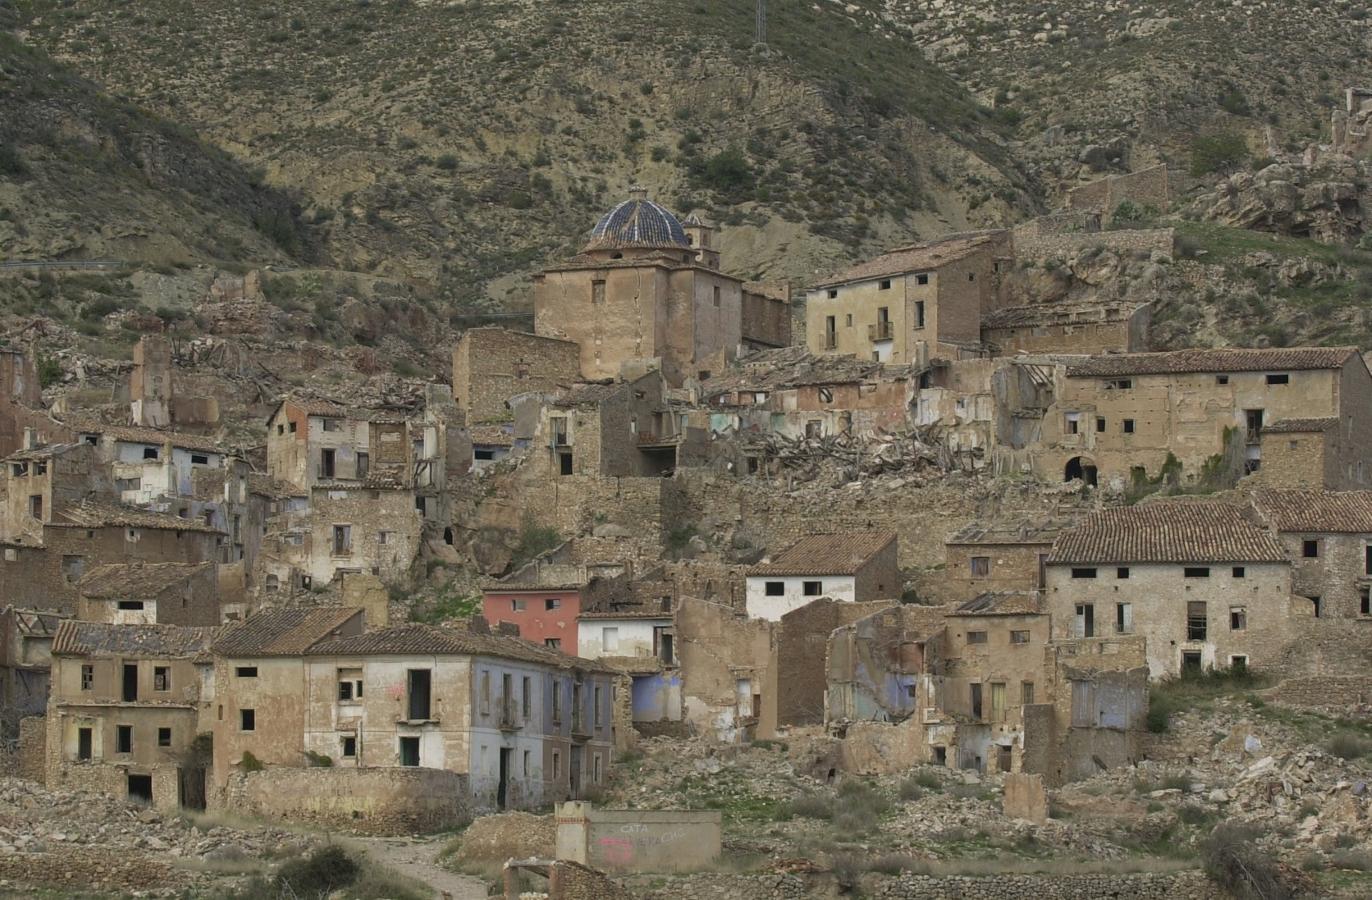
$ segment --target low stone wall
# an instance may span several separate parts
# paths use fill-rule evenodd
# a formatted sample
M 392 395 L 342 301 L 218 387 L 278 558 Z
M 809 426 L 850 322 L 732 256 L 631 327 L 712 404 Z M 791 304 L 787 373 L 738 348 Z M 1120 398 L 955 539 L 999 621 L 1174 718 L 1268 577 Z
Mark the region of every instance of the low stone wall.
M 813 896 L 833 896 L 832 878 L 826 881 L 795 874 L 738 875 L 702 873 L 694 875 L 657 880 L 650 886 L 635 886 L 632 895 L 639 900 L 681 900 L 686 897 L 695 900 L 801 900 Z M 821 885 L 828 889 L 825 893 L 818 893 L 812 889 Z
M 1046 900 L 1096 900 L 1107 897 L 1129 898 L 1133 900 L 1219 900 L 1227 896 L 1199 872 L 1170 873 L 1107 874 L 1060 876 L 1038 875 L 1008 875 L 987 877 L 908 875 L 889 880 L 876 889 L 872 896 L 892 900 Z
M 434 831 L 461 825 L 471 820 L 470 798 L 466 776 L 444 770 L 412 767 L 308 767 L 300 768 L 270 768 L 257 772 L 238 772 L 231 775 L 223 797 L 226 808 L 254 817 L 312 824 L 371 834 L 392 835 Z
M 1319 708 L 1342 708 L 1372 704 L 1372 676 L 1313 676 L 1287 679 L 1263 694 L 1269 701 L 1293 706 Z
M 719 859 L 722 846 L 722 814 L 718 811 L 664 810 L 616 810 L 596 809 L 584 802 L 574 801 L 558 805 L 556 813 L 557 832 L 556 857 L 611 872 L 672 872 L 706 868 Z
M 1170 255 L 1173 251 L 1175 235 L 1173 228 L 1137 229 L 1106 231 L 1087 233 L 1042 233 L 1027 229 L 1022 233 L 1017 229 L 1014 240 L 1016 256 L 1021 259 L 1067 258 L 1087 248 L 1105 248 L 1124 253 L 1162 253 Z

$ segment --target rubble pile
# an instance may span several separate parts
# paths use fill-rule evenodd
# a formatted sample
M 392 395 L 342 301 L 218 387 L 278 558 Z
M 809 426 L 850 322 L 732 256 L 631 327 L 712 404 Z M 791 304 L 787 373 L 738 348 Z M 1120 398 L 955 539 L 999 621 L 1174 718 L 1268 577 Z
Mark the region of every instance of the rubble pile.
M 267 827 L 250 830 L 194 822 L 188 818 L 168 817 L 151 809 L 121 802 L 103 794 L 78 791 L 51 791 L 35 783 L 13 778 L 0 778 L 0 890 L 16 884 L 38 884 L 114 890 L 178 887 L 202 877 L 200 873 L 177 867 L 179 859 L 213 868 L 213 864 L 284 857 L 307 851 L 314 842 L 282 830 Z
M 886 475 L 928 472 L 970 471 L 979 468 L 984 454 L 980 448 L 970 453 L 954 453 L 941 438 L 937 426 L 928 426 L 876 432 L 870 435 L 856 435 L 850 432 L 827 435 L 789 437 L 780 433 L 768 434 L 765 445 L 768 458 L 777 460 L 783 473 L 800 482 L 807 482 L 831 476 L 842 483 Z

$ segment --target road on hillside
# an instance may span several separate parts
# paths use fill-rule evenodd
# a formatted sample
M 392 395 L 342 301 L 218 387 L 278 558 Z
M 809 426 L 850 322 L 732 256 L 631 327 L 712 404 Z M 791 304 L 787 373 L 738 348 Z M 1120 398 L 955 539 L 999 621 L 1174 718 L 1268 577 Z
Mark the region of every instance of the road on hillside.
M 435 859 L 444 844 L 444 839 L 378 838 L 350 838 L 349 842 L 365 852 L 375 862 L 400 874 L 430 886 L 439 900 L 487 900 L 487 884 L 481 879 L 452 872 L 439 865 Z

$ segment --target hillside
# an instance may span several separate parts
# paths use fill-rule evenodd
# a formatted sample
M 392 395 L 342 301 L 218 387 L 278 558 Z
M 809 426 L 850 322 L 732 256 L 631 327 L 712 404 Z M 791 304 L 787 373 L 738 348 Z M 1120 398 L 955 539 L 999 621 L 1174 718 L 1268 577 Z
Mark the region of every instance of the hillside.
M 681 212 L 700 211 L 727 225 L 725 253 L 742 275 L 800 278 L 896 240 L 1017 218 L 1032 208 L 1025 181 L 986 110 L 905 40 L 886 38 L 834 5 L 788 6 L 772 11 L 769 48 L 753 48 L 753 2 L 474 2 L 450 4 L 305 0 L 284 11 L 273 5 L 152 0 L 133 6 L 39 0 L 25 8 L 27 37 L 95 80 L 179 121 L 266 173 L 267 183 L 299 191 L 312 234 L 335 267 L 402 279 L 419 290 L 470 307 L 528 300 L 526 272 L 574 248 L 598 215 L 637 181 Z
M 0 206 L 0 259 L 120 258 L 158 264 L 200 259 L 278 261 L 310 252 L 293 220 L 291 203 L 282 191 L 265 185 L 249 169 L 220 150 L 206 145 L 187 129 L 108 94 L 0 30 Z

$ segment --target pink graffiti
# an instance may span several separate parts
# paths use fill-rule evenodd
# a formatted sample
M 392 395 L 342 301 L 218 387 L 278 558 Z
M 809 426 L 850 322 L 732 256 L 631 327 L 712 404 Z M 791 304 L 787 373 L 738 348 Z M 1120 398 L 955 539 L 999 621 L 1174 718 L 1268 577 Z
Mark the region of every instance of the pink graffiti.
M 635 848 L 633 842 L 625 839 L 609 837 L 601 837 L 596 842 L 600 846 L 604 864 L 615 866 L 624 866 L 632 862 Z

